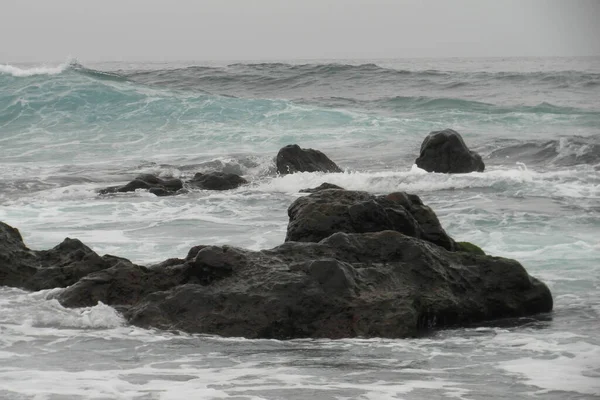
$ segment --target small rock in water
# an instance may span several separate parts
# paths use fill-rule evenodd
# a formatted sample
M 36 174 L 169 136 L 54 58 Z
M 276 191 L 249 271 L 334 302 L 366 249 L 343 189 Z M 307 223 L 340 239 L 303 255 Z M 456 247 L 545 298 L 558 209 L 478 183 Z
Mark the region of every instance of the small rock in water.
M 322 152 L 314 149 L 303 149 L 295 144 L 293 145 L 288 145 L 280 149 L 276 158 L 277 172 L 282 175 L 287 174 L 292 174 L 298 172 L 343 172 L 340 168 Z
M 451 129 L 447 129 L 442 131 L 435 131 L 430 133 L 424 140 L 421 146 L 420 155 L 415 162 L 418 167 L 429 172 L 446 173 L 456 173 L 483 172 L 486 167 L 480 155 L 473 151 L 469 150 L 459 133 Z
M 128 192 L 134 191 L 138 189 L 145 189 L 158 196 L 176 195 L 183 187 L 183 182 L 179 179 L 174 178 L 172 179 L 163 179 L 151 174 L 141 174 L 132 181 L 122 186 L 114 186 L 99 190 L 99 194 L 108 194 Z
M 248 183 L 248 181 L 236 174 L 221 172 L 211 172 L 209 173 L 196 173 L 192 180 L 186 182 L 191 186 L 208 190 L 227 190 L 234 189 L 240 186 Z

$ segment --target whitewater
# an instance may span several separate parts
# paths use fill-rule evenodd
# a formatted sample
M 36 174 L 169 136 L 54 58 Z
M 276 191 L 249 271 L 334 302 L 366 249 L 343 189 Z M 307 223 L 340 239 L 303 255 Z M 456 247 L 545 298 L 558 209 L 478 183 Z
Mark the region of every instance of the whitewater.
M 80 63 L 72 59 L 62 64 L 0 65 L 0 220 L 19 229 L 31 249 L 51 249 L 66 237 L 77 238 L 100 254 L 114 254 L 144 265 L 184 255 L 195 244 L 227 244 L 255 250 L 274 247 L 285 240 L 288 207 L 305 189 L 326 182 L 379 194 L 401 191 L 418 194 L 437 214 L 446 231 L 457 240 L 476 243 L 489 254 L 518 259 L 530 274 L 547 283 L 554 295 L 554 311 L 546 315 L 438 331 L 416 339 L 252 340 L 143 329 L 127 325 L 117 310 L 105 305 L 67 310 L 49 296 L 58 289 L 33 293 L 0 286 L 0 399 L 64 400 L 69 399 L 378 399 L 600 399 L 600 61 L 598 57 L 581 58 L 513 58 L 223 62 Z M 190 179 L 195 173 L 217 170 L 243 175 L 251 184 L 226 192 L 195 190 L 173 197 L 157 197 L 145 191 L 100 197 L 98 189 L 128 182 L 141 172 Z M 449 128 L 460 132 L 470 148 L 483 155 L 486 172 L 451 175 L 428 173 L 413 166 L 423 138 L 431 131 Z M 281 147 L 292 143 L 321 150 L 345 170 L 340 174 L 306 173 L 277 176 L 273 159 Z

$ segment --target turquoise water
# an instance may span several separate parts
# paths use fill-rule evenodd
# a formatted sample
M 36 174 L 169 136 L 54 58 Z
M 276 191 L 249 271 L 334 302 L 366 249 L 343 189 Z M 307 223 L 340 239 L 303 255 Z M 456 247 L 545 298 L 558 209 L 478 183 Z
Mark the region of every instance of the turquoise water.
M 263 341 L 180 335 L 128 327 L 114 310 L 102 304 L 89 309 L 66 310 L 43 294 L 0 287 L 0 397 L 11 399 L 157 399 L 186 398 L 285 399 L 313 397 L 318 399 L 523 398 L 587 399 L 600 397 L 600 182 L 600 58 L 504 59 L 391 60 L 273 63 L 105 63 L 82 65 L 72 61 L 59 66 L 19 65 L 0 68 L 0 220 L 19 228 L 30 248 L 51 248 L 65 237 L 77 237 L 101 254 L 112 253 L 143 264 L 183 255 L 196 244 L 228 244 L 255 249 L 270 248 L 284 241 L 288 206 L 304 189 L 326 181 L 351 189 L 382 193 L 401 190 L 419 194 L 436 211 L 447 231 L 456 239 L 477 242 L 487 253 L 519 259 L 531 274 L 547 282 L 555 296 L 555 312 L 513 325 L 489 324 L 479 328 L 447 330 L 421 340 Z M 173 198 L 160 198 L 143 191 L 110 197 L 97 197 L 98 188 L 124 183 L 143 171 L 181 177 L 216 169 L 245 175 L 251 185 L 227 192 L 194 191 Z M 427 174 L 413 166 L 422 140 L 429 131 L 453 127 L 485 158 L 486 172 L 460 175 Z M 292 143 L 323 150 L 346 171 L 342 174 L 303 173 L 279 178 L 274 172 L 274 157 L 280 147 Z

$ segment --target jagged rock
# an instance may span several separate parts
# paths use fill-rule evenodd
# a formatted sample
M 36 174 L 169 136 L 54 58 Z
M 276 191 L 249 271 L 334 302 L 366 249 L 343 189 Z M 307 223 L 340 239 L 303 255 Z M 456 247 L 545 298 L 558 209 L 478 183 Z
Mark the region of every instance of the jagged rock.
M 124 312 L 131 323 L 141 326 L 230 336 L 285 339 L 307 337 L 411 337 L 429 329 L 506 317 L 517 317 L 552 310 L 552 298 L 548 288 L 538 280 L 529 276 L 523 267 L 514 260 L 449 251 L 394 231 L 360 234 L 337 233 L 318 243 L 289 242 L 270 250 L 255 252 L 225 246 L 211 249 L 211 265 L 227 266 L 226 273 L 205 284 L 186 284 L 150 294 Z
M 418 167 L 429 172 L 448 173 L 455 173 L 484 172 L 485 165 L 480 155 L 473 151 L 469 150 L 459 133 L 451 129 L 447 129 L 442 131 L 435 131 L 430 133 L 424 140 L 420 149 L 420 155 L 415 162 Z
M 136 265 L 125 259 L 119 259 L 112 267 L 84 277 L 73 285 L 67 288 L 56 296 L 65 307 L 79 307 L 94 306 L 100 301 L 107 305 L 124 306 L 134 304 L 150 293 L 167 289 L 186 282 L 187 277 L 180 265 L 162 265 L 152 268 Z
M 354 233 L 375 232 L 385 230 L 395 230 L 409 236 L 422 239 L 434 243 L 451 251 L 455 249 L 455 241 L 447 235 L 434 212 L 428 207 L 424 205 L 418 196 L 399 192 L 383 196 L 375 196 L 366 192 L 338 190 L 323 190 L 298 199 L 288 208 L 289 222 L 285 241 L 317 242 L 337 232 Z
M 137 266 L 125 259 L 112 256 L 100 257 L 77 240 L 67 239 L 52 250 L 35 252 L 26 248 L 17 229 L 0 223 L 0 284 L 37 290 L 53 287 L 70 287 L 53 294 L 63 305 L 71 307 L 92 306 L 99 301 L 116 307 L 131 323 L 141 326 L 190 332 L 254 338 L 273 338 L 412 337 L 430 329 L 474 323 L 498 318 L 517 317 L 552 311 L 552 296 L 546 285 L 529 275 L 517 261 L 464 251 L 452 251 L 456 243 L 445 234 L 433 212 L 416 196 L 404 193 L 376 196 L 367 193 L 339 190 L 322 190 L 296 201 L 290 208 L 290 225 L 287 235 L 298 235 L 306 241 L 289 241 L 270 250 L 252 251 L 229 246 L 198 245 L 190 249 L 185 259 L 170 259 L 150 267 Z
M 276 160 L 277 172 L 282 175 L 287 174 L 291 174 L 297 172 L 343 172 L 340 168 L 322 152 L 312 149 L 301 149 L 297 144 L 292 145 L 288 145 L 280 149 L 277 155 Z
M 141 174 L 132 181 L 122 186 L 114 186 L 99 190 L 99 194 L 107 194 L 129 192 L 139 189 L 145 189 L 157 196 L 167 196 L 177 194 L 183 187 L 183 182 L 179 179 L 163 179 L 151 174 Z
M 200 173 L 196 173 L 192 180 L 186 182 L 190 185 L 201 189 L 212 190 L 227 190 L 234 189 L 244 184 L 248 184 L 248 181 L 238 175 L 232 173 L 218 172 L 205 173 L 207 174 Z
M 38 290 L 70 286 L 86 275 L 111 267 L 111 261 L 102 258 L 78 240 L 67 238 L 53 249 L 44 251 L 34 251 L 27 248 L 23 242 L 18 230 L 0 222 L 0 286 L 6 286 L 17 287 L 30 290 Z
M 303 193 L 314 193 L 319 191 L 332 189 L 341 190 L 345 190 L 345 189 L 337 185 L 325 182 L 318 186 L 314 188 L 309 188 L 303 189 L 298 192 Z

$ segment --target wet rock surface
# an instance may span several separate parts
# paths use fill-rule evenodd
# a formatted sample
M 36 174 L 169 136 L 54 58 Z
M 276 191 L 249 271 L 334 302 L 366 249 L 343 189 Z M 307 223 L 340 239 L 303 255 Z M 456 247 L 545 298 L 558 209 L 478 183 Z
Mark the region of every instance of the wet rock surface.
M 479 154 L 469 149 L 459 133 L 451 129 L 447 129 L 442 131 L 435 131 L 430 133 L 423 141 L 420 149 L 420 156 L 415 160 L 416 166 L 429 172 L 448 173 L 458 173 L 483 172 L 485 168 L 485 164 Z
M 285 241 L 317 242 L 337 232 L 354 233 L 375 232 L 385 230 L 394 230 L 413 237 L 418 238 L 434 243 L 451 251 L 455 249 L 454 240 L 447 235 L 434 212 L 428 206 L 424 205 L 418 196 L 401 192 L 393 193 L 383 196 L 377 196 L 361 191 L 333 190 L 322 190 L 296 200 L 288 209 L 289 222 Z
M 104 195 L 109 194 L 131 192 L 140 189 L 144 189 L 158 196 L 166 196 L 178 194 L 183 188 L 183 182 L 179 179 L 174 178 L 172 179 L 163 179 L 151 174 L 141 174 L 132 181 L 124 185 L 105 188 L 100 190 L 99 193 Z
M 342 172 L 341 168 L 319 150 L 309 149 L 302 149 L 297 144 L 286 146 L 280 149 L 276 157 L 276 162 L 277 172 L 282 175 L 291 174 L 298 172 Z
M 221 172 L 211 172 L 209 173 L 196 173 L 193 178 L 186 183 L 192 187 L 208 190 L 227 190 L 234 189 L 240 186 L 248 183 L 248 181 L 236 174 Z
M 546 285 L 529 275 L 518 261 L 483 254 L 460 247 L 454 252 L 456 243 L 443 231 L 435 214 L 414 195 L 403 193 L 376 196 L 363 192 L 326 189 L 297 200 L 290 207 L 289 241 L 272 249 L 252 251 L 230 246 L 201 245 L 192 247 L 184 259 L 173 258 L 152 266 L 136 265 L 125 259 L 108 255 L 101 257 L 76 239 L 67 239 L 51 250 L 35 251 L 27 248 L 16 229 L 0 222 L 0 285 L 36 290 L 58 287 L 66 288 L 53 294 L 65 307 L 93 306 L 99 301 L 114 306 L 134 325 L 249 338 L 362 337 L 413 337 L 432 329 L 509 317 L 517 317 L 552 311 L 552 297 Z

